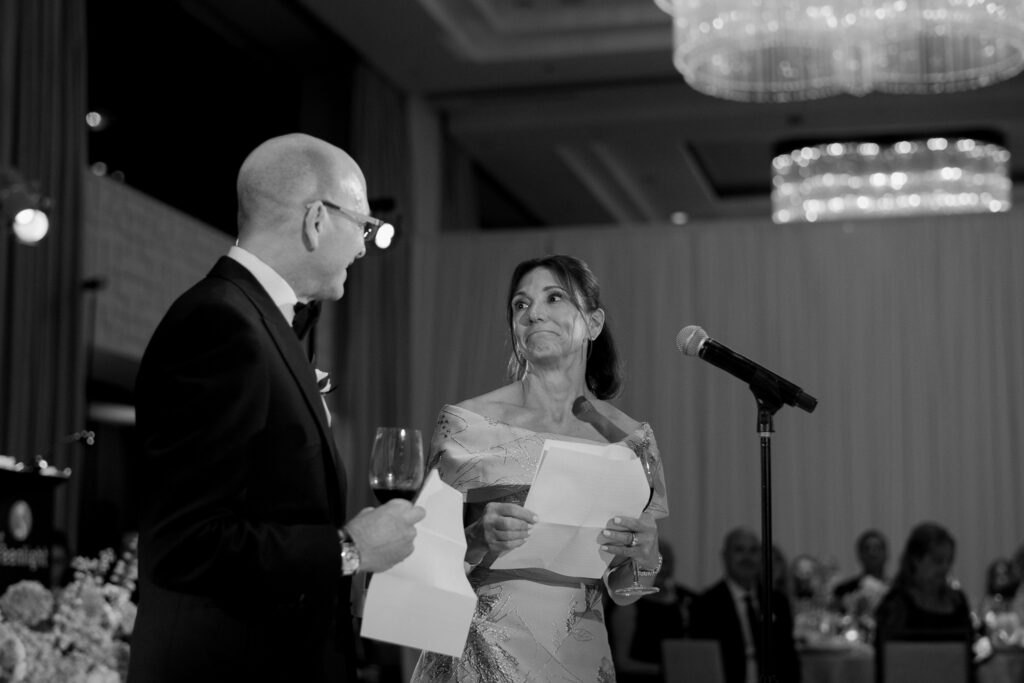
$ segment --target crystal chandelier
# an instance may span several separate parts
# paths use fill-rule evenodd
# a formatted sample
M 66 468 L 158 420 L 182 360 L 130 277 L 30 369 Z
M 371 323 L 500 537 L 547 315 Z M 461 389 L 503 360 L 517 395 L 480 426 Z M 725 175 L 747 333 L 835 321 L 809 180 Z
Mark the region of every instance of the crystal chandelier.
M 1024 3 L 1020 0 L 654 0 L 673 17 L 674 64 L 691 87 L 706 94 L 732 100 L 764 102 L 807 100 L 845 93 L 862 95 L 872 91 L 907 94 L 925 94 L 974 89 L 1011 77 L 1024 69 Z
M 968 138 L 936 138 L 916 141 L 901 141 L 884 146 L 871 142 L 839 142 L 796 149 L 773 159 L 772 215 L 774 223 L 809 222 L 898 215 L 967 213 L 1008 211 L 1011 205 L 1012 183 L 1008 176 L 1009 152 L 1001 146 Z

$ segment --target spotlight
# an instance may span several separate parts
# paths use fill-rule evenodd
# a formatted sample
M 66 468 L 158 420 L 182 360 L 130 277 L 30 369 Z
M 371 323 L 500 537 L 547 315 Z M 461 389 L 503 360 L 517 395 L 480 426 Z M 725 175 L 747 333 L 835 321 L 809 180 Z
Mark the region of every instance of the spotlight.
M 401 217 L 396 211 L 396 202 L 392 197 L 370 198 L 369 205 L 371 213 L 378 217 L 380 222 L 377 226 L 373 238 L 373 243 L 380 250 L 388 249 L 393 243 L 397 235 L 397 226 L 400 222 Z
M 390 246 L 395 235 L 395 228 L 389 223 L 383 223 L 377 230 L 374 236 L 374 244 L 380 249 L 386 249 Z
M 46 209 L 49 201 L 35 189 L 27 184 L 16 170 L 9 168 L 0 168 L 0 221 L 11 229 L 18 241 L 27 245 L 34 245 L 44 238 L 48 231 L 49 224 Z
M 105 114 L 104 112 L 96 110 L 88 111 L 85 117 L 86 124 L 90 131 L 95 132 L 99 132 L 105 130 L 110 124 L 110 117 Z

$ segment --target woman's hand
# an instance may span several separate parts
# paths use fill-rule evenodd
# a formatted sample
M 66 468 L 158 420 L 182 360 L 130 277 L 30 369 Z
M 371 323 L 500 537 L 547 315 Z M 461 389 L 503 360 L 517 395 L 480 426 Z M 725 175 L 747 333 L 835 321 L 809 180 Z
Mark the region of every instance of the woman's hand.
M 479 563 L 488 552 L 499 554 L 524 544 L 532 527 L 538 520 L 537 515 L 515 503 L 490 502 L 486 505 L 483 515 L 466 529 L 467 545 L 466 561 L 472 564 Z
M 637 518 L 620 516 L 610 519 L 598 539 L 602 549 L 622 559 L 612 560 L 611 566 L 617 566 L 630 559 L 635 560 L 641 567 L 652 568 L 658 564 L 658 531 L 656 523 L 652 515 L 645 511 Z

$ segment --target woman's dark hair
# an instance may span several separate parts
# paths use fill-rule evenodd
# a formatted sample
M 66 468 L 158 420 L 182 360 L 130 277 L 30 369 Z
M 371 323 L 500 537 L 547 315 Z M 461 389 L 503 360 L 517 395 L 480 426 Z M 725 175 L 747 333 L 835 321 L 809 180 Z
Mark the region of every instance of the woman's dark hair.
M 913 584 L 915 564 L 936 548 L 943 545 L 947 545 L 955 552 L 955 541 L 950 532 L 940 525 L 932 522 L 923 522 L 913 528 L 904 548 L 901 558 L 898 573 L 894 580 L 894 585 L 906 588 Z
M 600 300 L 600 286 L 596 278 L 585 262 L 575 257 L 563 255 L 550 255 L 521 262 L 514 270 L 510 281 L 506 305 L 507 322 L 512 345 L 512 352 L 508 366 L 509 379 L 519 380 L 525 371 L 526 363 L 519 353 L 514 331 L 512 300 L 523 277 L 537 268 L 548 269 L 569 295 L 576 308 L 585 314 L 602 307 Z M 590 342 L 585 373 L 587 387 L 600 399 L 608 399 L 618 394 L 622 381 L 618 356 L 607 319 L 597 338 Z

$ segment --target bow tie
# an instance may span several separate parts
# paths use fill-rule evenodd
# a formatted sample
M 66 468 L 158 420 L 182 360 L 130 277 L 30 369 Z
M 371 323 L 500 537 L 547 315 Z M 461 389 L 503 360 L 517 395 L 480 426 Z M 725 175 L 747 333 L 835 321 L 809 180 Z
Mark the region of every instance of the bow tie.
M 294 307 L 294 314 L 292 326 L 297 335 L 300 340 L 306 337 L 310 329 L 314 327 L 320 314 L 321 306 L 321 301 L 313 301 L 307 304 L 300 302 L 296 303 Z

